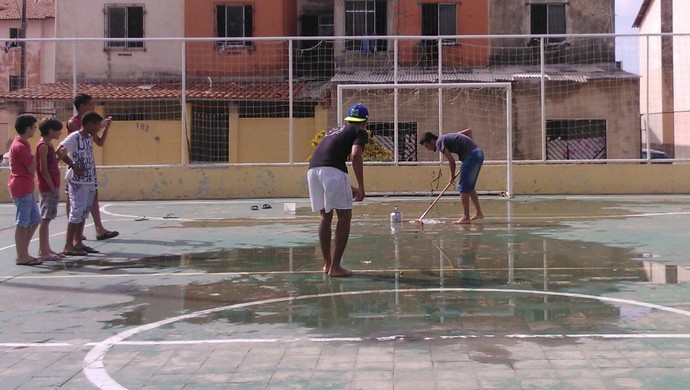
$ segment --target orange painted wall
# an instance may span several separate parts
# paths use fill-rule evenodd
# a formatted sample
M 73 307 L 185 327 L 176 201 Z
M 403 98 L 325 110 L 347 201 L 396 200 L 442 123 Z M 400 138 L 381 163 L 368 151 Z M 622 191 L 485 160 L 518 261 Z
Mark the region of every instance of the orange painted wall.
M 297 4 L 297 0 L 283 0 L 283 16 L 284 36 L 298 36 Z
M 221 53 L 212 42 L 198 42 L 188 43 L 186 56 L 187 66 L 187 75 L 191 77 L 222 77 L 245 76 L 268 77 L 281 76 L 288 68 L 287 40 L 277 41 L 259 41 L 248 47 L 230 48 Z M 186 0 L 185 5 L 185 37 L 216 37 L 215 6 L 219 4 L 253 5 L 253 37 L 275 37 L 293 35 L 296 30 L 296 0 L 254 0 L 250 1 L 232 0 Z
M 489 61 L 490 43 L 489 39 L 467 39 L 459 40 L 457 45 L 447 45 L 443 47 L 443 64 L 449 66 L 487 66 Z M 457 35 L 489 35 L 489 0 L 465 0 L 463 1 L 455 1 L 456 7 Z M 397 35 L 422 35 L 421 24 L 421 3 L 449 3 L 449 0 L 403 0 L 398 3 L 397 8 L 394 12 L 394 17 L 397 16 L 397 23 L 394 27 Z M 419 41 L 400 41 L 399 51 L 401 56 L 401 65 L 416 63 L 419 56 Z

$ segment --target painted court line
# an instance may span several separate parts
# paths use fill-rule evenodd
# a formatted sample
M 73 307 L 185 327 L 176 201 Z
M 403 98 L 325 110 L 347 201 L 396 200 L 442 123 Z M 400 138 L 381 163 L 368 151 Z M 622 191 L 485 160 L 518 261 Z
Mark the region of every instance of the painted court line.
M 188 277 L 199 276 L 210 277 L 264 275 L 282 275 L 293 274 L 297 275 L 308 274 L 322 274 L 323 270 L 308 270 L 292 271 L 287 270 L 283 271 L 253 271 L 219 272 L 210 273 L 206 272 L 149 273 L 131 274 L 101 274 L 85 275 L 81 274 L 61 275 L 38 275 L 34 274 L 12 275 L 0 275 L 0 279 L 26 280 L 73 279 L 83 278 L 88 279 L 133 278 L 164 277 Z M 463 271 L 467 269 L 440 268 L 429 267 L 431 268 L 419 268 L 359 269 L 353 268 L 352 270 L 356 274 L 351 278 L 377 276 L 372 274 L 430 272 L 439 272 L 441 271 L 450 273 Z M 506 267 L 496 267 L 494 268 L 477 268 L 472 270 L 489 272 L 510 270 L 517 271 L 543 271 L 543 268 L 537 267 L 512 268 Z M 549 272 L 558 271 L 587 270 L 610 270 L 612 267 L 554 267 L 548 269 Z M 113 266 L 124 265 L 128 263 L 118 264 L 116 261 Z M 59 261 L 53 264 L 61 264 Z
M 126 389 L 109 375 L 104 364 L 105 355 L 111 348 L 122 343 L 126 339 L 140 333 L 155 329 L 168 324 L 189 319 L 206 316 L 217 312 L 275 303 L 340 296 L 346 296 L 393 293 L 424 292 L 472 292 L 495 293 L 511 293 L 531 295 L 557 296 L 574 298 L 591 299 L 612 303 L 644 307 L 681 315 L 690 318 L 690 311 L 649 303 L 625 299 L 608 297 L 602 297 L 585 294 L 531 290 L 479 288 L 421 288 L 419 289 L 398 289 L 353 291 L 317 294 L 291 297 L 275 298 L 231 305 L 208 309 L 162 320 L 156 322 L 135 327 L 124 331 L 108 338 L 97 344 L 88 352 L 83 362 L 83 370 L 88 379 L 96 386 L 101 389 L 114 390 L 121 390 Z
M 513 215 L 511 219 L 520 220 L 585 220 L 607 218 L 622 218 L 645 217 L 671 216 L 680 215 L 690 215 L 690 211 L 679 211 L 675 212 L 654 212 L 635 214 L 614 214 L 592 215 L 536 215 L 532 214 L 523 216 L 517 216 Z M 114 204 L 108 204 L 100 206 L 101 213 L 123 218 L 135 218 L 142 215 L 119 214 L 106 210 L 109 206 L 118 206 Z M 223 217 L 217 217 L 215 218 L 204 218 L 194 219 L 176 218 L 175 220 L 188 222 L 193 221 L 200 221 L 223 220 L 230 219 Z M 194 202 L 191 201 L 187 202 L 171 202 L 167 204 L 179 204 L 183 205 L 192 203 L 195 204 L 202 204 L 217 205 L 219 202 L 198 201 Z M 496 220 L 509 222 L 503 217 L 493 217 L 487 216 L 485 220 Z M 128 203 L 127 206 L 137 206 L 150 207 L 150 205 L 144 204 L 136 204 Z M 146 217 L 151 220 L 167 220 L 167 218 L 159 217 Z M 434 218 L 434 219 L 443 221 L 455 219 L 456 218 L 439 218 Z M 250 204 L 256 201 L 249 201 L 243 203 Z M 281 219 L 278 215 L 273 219 Z M 227 202 L 231 204 L 236 202 Z
M 164 341 L 124 341 L 117 343 L 117 346 L 145 346 L 208 345 L 239 344 L 282 344 L 312 342 L 317 343 L 360 342 L 381 342 L 419 340 L 417 337 L 411 338 L 405 335 L 390 335 L 367 338 L 359 337 L 346 337 L 312 338 L 303 337 L 282 339 L 274 338 L 258 338 L 219 339 Z M 653 333 L 635 334 L 574 334 L 493 334 L 471 335 L 445 335 L 422 337 L 423 341 L 467 339 L 498 339 L 502 338 L 513 339 L 690 339 L 690 334 Z M 23 343 L 13 342 L 11 343 L 0 343 L 0 348 L 38 348 L 42 349 L 70 347 L 94 347 L 102 342 L 89 342 L 84 344 L 60 343 Z
M 0 343 L 0 347 L 13 348 L 47 348 L 68 347 L 74 347 L 74 345 L 70 343 Z

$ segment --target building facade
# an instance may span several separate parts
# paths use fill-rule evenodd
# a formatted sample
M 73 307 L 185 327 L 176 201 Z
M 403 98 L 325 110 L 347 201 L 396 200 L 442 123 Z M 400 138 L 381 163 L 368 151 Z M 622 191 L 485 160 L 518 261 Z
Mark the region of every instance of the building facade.
M 690 45 L 690 40 L 686 35 L 690 30 L 686 22 L 690 14 L 690 6 L 687 2 L 667 0 L 644 0 L 632 27 L 638 27 L 641 34 L 654 34 L 640 37 L 640 58 L 639 65 L 641 77 L 640 91 L 640 109 L 642 113 L 642 126 L 646 142 L 648 136 L 651 147 L 661 150 L 671 157 L 682 158 L 690 158 L 690 100 L 686 96 L 686 92 L 690 86 L 690 80 L 687 75 L 687 50 Z M 674 33 L 677 35 L 656 35 L 663 33 Z
M 97 99 L 101 112 L 114 117 L 122 137 L 111 137 L 98 163 L 108 165 L 204 163 L 295 163 L 307 161 L 312 150 L 311 141 L 319 132 L 342 121 L 338 112 L 359 101 L 371 106 L 370 128 L 377 143 L 397 153 L 397 162 L 433 161 L 439 156 L 419 149 L 416 140 L 423 131 L 448 132 L 471 127 L 490 160 L 506 160 L 509 154 L 520 160 L 581 160 L 639 157 L 639 78 L 616 67 L 614 40 L 608 37 L 580 37 L 571 34 L 612 33 L 614 7 L 610 0 L 591 0 L 506 2 L 497 0 L 457 2 L 402 0 L 256 0 L 252 1 L 148 0 L 137 3 L 99 0 L 75 10 L 70 1 L 56 4 L 56 37 L 78 39 L 59 41 L 55 57 L 55 83 L 4 95 L 8 101 L 60 99 L 53 110 L 60 118 L 70 113 L 73 92 L 89 93 Z M 477 83 L 475 89 L 427 88 L 392 91 L 391 83 Z M 369 89 L 346 91 L 338 101 L 338 85 L 373 84 Z M 506 91 L 482 86 L 487 83 L 508 83 L 513 91 L 510 103 Z M 277 147 L 263 148 L 269 138 Z M 130 139 L 140 140 L 127 148 Z M 509 132 L 514 142 L 507 146 Z
M 55 45 L 51 42 L 30 41 L 23 44 L 15 39 L 21 38 L 22 22 L 22 1 L 17 1 L 0 3 L 0 41 L 3 47 L 3 51 L 0 56 L 0 92 L 7 92 L 54 81 L 55 73 L 55 65 L 54 61 Z M 36 1 L 26 1 L 26 30 L 25 37 L 29 39 L 53 38 L 55 29 L 55 0 L 38 0 Z M 10 118 L 7 114 L 7 110 L 2 109 L 0 113 L 0 139 L 4 140 L 11 139 L 15 134 L 11 128 L 14 123 L 9 123 Z M 6 142 L 1 142 L 0 149 L 3 153 L 7 151 Z M 31 108 L 31 110 L 41 114 L 41 106 Z

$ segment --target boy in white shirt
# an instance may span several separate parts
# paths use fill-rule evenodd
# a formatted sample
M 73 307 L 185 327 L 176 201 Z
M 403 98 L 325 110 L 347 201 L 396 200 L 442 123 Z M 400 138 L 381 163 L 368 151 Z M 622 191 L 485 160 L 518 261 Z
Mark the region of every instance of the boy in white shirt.
M 85 221 L 89 214 L 89 210 L 93 202 L 96 191 L 96 167 L 93 152 L 93 137 L 101 128 L 102 123 L 106 129 L 111 125 L 111 118 L 104 119 L 97 112 L 87 112 L 81 117 L 83 126 L 81 130 L 69 134 L 59 145 L 57 152 L 68 166 L 69 170 L 66 176 L 68 187 L 70 206 L 64 251 L 64 255 L 73 256 L 85 255 L 89 253 L 99 253 L 94 249 L 83 244 L 82 238 Z M 63 148 L 67 153 L 62 153 Z

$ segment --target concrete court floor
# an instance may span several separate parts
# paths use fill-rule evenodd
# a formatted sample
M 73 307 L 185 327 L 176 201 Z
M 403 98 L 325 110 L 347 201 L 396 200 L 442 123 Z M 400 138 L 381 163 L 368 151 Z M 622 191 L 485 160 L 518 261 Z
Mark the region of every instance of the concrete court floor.
M 33 267 L 14 265 L 14 205 L 2 204 L 0 287 L 0 389 L 501 389 L 612 388 L 685 389 L 690 378 L 690 244 L 686 227 L 690 225 L 690 196 L 612 197 L 481 197 L 486 219 L 465 227 L 449 223 L 461 209 L 457 196 L 442 198 L 421 227 L 409 222 L 421 215 L 433 198 L 370 198 L 354 207 L 352 231 L 343 264 L 356 272 L 351 278 L 329 278 L 323 275 L 316 233 L 318 220 L 305 199 L 278 199 L 160 202 L 101 202 L 106 227 L 121 231 L 119 238 L 96 242 L 92 225 L 85 228 L 90 244 L 102 253 Z M 53 249 L 62 248 L 66 220 L 63 213 L 51 225 Z M 402 224 L 390 224 L 388 215 L 397 204 L 405 217 Z

